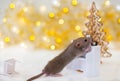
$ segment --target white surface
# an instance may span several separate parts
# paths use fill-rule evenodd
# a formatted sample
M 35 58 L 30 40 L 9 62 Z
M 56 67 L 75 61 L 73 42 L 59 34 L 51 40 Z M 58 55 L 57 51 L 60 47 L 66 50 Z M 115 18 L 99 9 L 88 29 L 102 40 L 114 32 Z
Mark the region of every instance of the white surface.
M 89 52 L 86 56 L 86 66 L 84 72 L 84 76 L 88 77 L 92 77 L 99 76 L 100 72 L 100 51 L 101 47 L 99 46 L 92 46 L 92 48 L 91 52 Z
M 10 76 L 6 76 L 0 75 L 0 81 L 26 81 L 26 79 L 30 78 L 30 77 L 35 75 L 41 72 L 44 67 L 49 60 L 50 60 L 60 53 L 60 51 L 55 51 L 39 50 L 35 51 L 27 49 L 23 51 L 20 51 L 24 49 L 17 47 L 10 47 L 12 48 L 8 48 L 0 50 L 1 54 L 0 52 L 0 59 L 3 60 L 14 57 L 15 59 L 20 61 L 22 63 L 18 63 L 16 69 L 16 70 L 18 73 L 18 74 Z M 120 81 L 120 68 L 119 70 L 120 66 L 120 55 L 119 53 L 120 51 L 113 49 L 115 50 L 111 50 L 111 51 L 113 55 L 111 58 L 102 58 L 103 64 L 100 65 L 100 76 L 96 77 L 89 78 L 85 77 L 83 77 L 83 74 L 72 70 L 69 70 L 65 68 L 61 73 L 63 76 L 61 77 L 42 77 L 34 81 L 79 81 L 77 80 L 84 81 Z
M 76 58 L 66 66 L 67 69 L 74 70 L 78 70 L 85 71 L 86 63 L 86 59 L 84 58 Z

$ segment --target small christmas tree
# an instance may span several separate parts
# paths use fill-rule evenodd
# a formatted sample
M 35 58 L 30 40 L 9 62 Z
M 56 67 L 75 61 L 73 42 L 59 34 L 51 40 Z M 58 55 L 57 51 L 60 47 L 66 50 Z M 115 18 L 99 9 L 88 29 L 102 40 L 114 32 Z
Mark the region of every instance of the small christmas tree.
M 88 30 L 83 32 L 84 36 L 90 35 L 90 37 L 91 37 L 93 41 L 92 45 L 100 45 L 101 47 L 101 55 L 104 56 L 108 57 L 112 55 L 107 51 L 109 49 L 107 48 L 108 42 L 106 41 L 105 34 L 105 33 L 101 27 L 103 25 L 101 21 L 101 17 L 96 13 L 98 13 L 98 9 L 97 11 L 94 1 L 92 4 L 92 6 L 90 10 L 90 15 L 87 17 L 89 20 L 90 21 L 85 24 Z

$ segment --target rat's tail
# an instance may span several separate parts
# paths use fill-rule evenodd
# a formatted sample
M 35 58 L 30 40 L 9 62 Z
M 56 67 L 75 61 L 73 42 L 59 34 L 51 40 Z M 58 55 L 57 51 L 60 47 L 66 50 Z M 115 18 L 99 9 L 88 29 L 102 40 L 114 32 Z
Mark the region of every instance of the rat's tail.
M 40 77 L 45 74 L 43 73 L 45 72 L 43 72 L 39 74 L 35 76 L 34 76 L 27 80 L 27 81 L 31 81 Z

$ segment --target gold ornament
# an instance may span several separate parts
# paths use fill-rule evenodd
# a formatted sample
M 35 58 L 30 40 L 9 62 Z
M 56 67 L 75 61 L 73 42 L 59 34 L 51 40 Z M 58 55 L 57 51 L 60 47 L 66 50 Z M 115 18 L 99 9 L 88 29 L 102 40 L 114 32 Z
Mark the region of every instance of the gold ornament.
M 98 10 L 96 8 L 95 4 L 93 1 L 92 6 L 90 10 L 90 15 L 87 17 L 89 20 L 90 21 L 85 24 L 88 30 L 86 32 L 85 30 L 83 34 L 86 35 L 84 36 L 90 35 L 91 39 L 92 37 L 93 43 L 97 44 L 101 46 L 101 55 L 106 57 L 110 57 L 112 55 L 108 52 L 108 48 L 107 45 L 108 47 L 108 42 L 106 41 L 105 36 L 106 35 L 104 31 L 103 32 L 103 28 L 100 27 L 103 25 L 101 21 L 101 18 L 98 14 L 97 16 Z

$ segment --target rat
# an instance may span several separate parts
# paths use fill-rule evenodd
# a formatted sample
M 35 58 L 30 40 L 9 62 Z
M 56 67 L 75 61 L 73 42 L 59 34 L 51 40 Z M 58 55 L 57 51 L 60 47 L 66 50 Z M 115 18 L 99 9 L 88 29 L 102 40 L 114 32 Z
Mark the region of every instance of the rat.
M 64 67 L 71 62 L 74 58 L 81 57 L 85 57 L 87 53 L 91 51 L 91 42 L 92 42 L 90 37 L 82 37 L 78 38 L 74 40 L 73 41 L 71 44 L 69 44 L 67 48 L 60 54 L 54 58 L 50 61 L 48 63 L 44 68 L 41 73 L 37 75 L 32 77 L 33 78 L 31 78 L 26 81 L 31 81 L 40 77 L 45 74 L 45 75 L 49 76 L 52 75 L 56 75 L 63 70 Z

